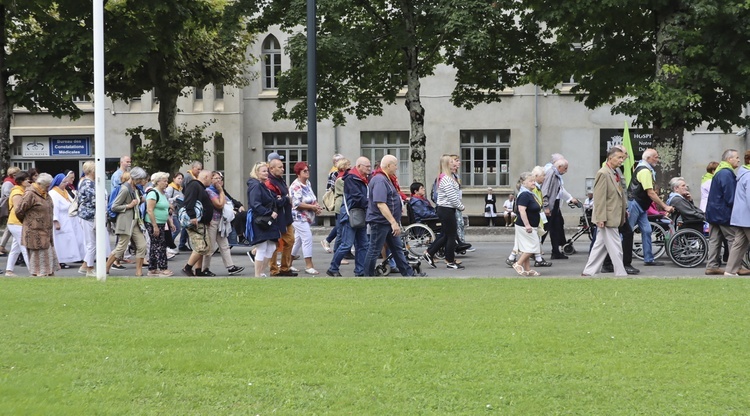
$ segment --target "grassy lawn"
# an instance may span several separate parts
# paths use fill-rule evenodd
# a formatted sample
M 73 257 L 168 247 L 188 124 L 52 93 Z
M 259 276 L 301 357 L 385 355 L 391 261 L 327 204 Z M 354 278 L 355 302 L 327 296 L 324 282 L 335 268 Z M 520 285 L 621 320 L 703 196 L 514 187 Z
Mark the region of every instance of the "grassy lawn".
M 750 318 L 750 279 L 636 279 L 632 280 L 528 279 L 361 279 L 228 279 L 206 280 L 113 278 L 102 284 L 90 279 L 0 279 L 0 414 L 27 414 L 300 415 L 323 414 L 380 415 L 451 414 L 597 414 L 750 414 Z

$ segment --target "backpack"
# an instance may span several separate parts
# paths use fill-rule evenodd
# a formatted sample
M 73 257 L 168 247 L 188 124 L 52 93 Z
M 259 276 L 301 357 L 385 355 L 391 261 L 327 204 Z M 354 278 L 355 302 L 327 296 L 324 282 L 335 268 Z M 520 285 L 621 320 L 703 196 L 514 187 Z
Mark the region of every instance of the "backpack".
M 431 191 L 431 199 L 433 203 L 437 204 L 438 194 L 438 179 L 440 178 L 436 178 L 433 183 Z
M 327 190 L 322 199 L 323 204 L 324 208 L 328 211 L 334 211 L 335 207 L 335 200 L 336 196 L 335 194 L 334 187 L 332 187 Z
M 115 222 L 117 217 L 118 213 L 112 210 L 112 206 L 119 192 L 122 185 L 121 184 L 115 186 L 109 196 L 107 204 L 107 222 Z
M 178 217 L 180 224 L 183 228 L 189 227 L 193 226 L 190 221 L 190 218 L 186 212 L 185 205 L 179 209 L 178 213 Z M 203 213 L 203 207 L 201 201 L 196 201 L 194 209 L 196 214 L 196 218 L 199 222 L 201 220 Z
M 144 203 L 139 204 L 140 216 L 140 218 L 145 219 L 146 217 L 147 211 L 147 207 L 146 202 L 142 202 Z M 158 203 L 160 198 L 160 193 L 155 190 L 153 188 L 146 192 L 146 198 L 151 191 L 155 192 L 156 196 L 156 203 Z
M 80 196 L 80 192 L 78 192 L 72 202 L 68 209 L 68 214 L 70 217 L 74 217 L 78 216 L 80 203 L 79 196 Z

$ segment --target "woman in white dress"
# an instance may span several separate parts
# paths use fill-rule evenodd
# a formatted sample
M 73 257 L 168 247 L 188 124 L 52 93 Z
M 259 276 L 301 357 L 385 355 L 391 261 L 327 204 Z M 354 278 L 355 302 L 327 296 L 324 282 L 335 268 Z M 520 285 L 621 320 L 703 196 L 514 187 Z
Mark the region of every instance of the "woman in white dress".
M 74 180 L 74 174 L 70 174 L 66 175 L 61 173 L 55 176 L 51 184 L 49 194 L 53 202 L 54 208 L 53 215 L 54 245 L 61 268 L 66 269 L 72 267 L 67 263 L 80 262 L 84 257 L 85 253 L 84 236 L 82 227 L 78 218 L 69 216 L 68 210 L 73 200 L 65 188 Z

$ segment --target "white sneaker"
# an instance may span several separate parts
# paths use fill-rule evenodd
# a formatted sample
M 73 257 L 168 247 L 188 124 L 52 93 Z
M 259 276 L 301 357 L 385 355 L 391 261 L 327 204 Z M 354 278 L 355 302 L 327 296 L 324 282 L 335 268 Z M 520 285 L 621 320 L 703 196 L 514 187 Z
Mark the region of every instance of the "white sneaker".
M 321 244 L 326 252 L 328 253 L 332 253 L 332 250 L 328 241 L 324 239 L 325 240 L 321 240 Z
M 299 269 L 296 268 L 292 266 L 291 268 L 290 266 L 290 271 L 297 273 L 299 272 Z
M 738 276 L 738 274 L 734 273 L 724 272 L 724 274 L 722 275 L 727 276 Z

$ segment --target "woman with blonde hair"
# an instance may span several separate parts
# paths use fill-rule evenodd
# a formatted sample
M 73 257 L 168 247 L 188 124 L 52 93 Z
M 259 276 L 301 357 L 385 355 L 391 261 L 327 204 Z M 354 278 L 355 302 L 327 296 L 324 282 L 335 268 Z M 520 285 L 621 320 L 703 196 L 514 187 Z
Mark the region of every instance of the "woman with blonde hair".
M 428 262 L 433 268 L 437 267 L 433 258 L 434 254 L 441 248 L 445 248 L 445 256 L 447 263 L 447 268 L 452 269 L 464 269 L 463 265 L 456 263 L 455 259 L 456 243 L 458 236 L 457 211 L 463 211 L 465 208 L 461 202 L 459 185 L 453 175 L 454 167 L 454 158 L 450 155 L 443 155 L 440 160 L 440 167 L 437 182 L 437 205 L 436 212 L 442 223 L 442 231 L 440 235 L 430 246 L 423 256 L 424 260 Z
M 84 244 L 85 248 L 84 255 L 84 263 L 79 269 L 79 273 L 89 276 L 96 276 L 94 268 L 94 263 L 96 255 L 96 242 L 95 219 L 96 204 L 95 185 L 95 161 L 88 161 L 83 164 L 82 168 L 84 175 L 79 184 L 78 190 L 79 194 L 79 206 L 78 217 L 83 228 Z
M 28 268 L 31 276 L 51 276 L 60 268 L 54 247 L 53 232 L 53 203 L 47 191 L 52 181 L 51 175 L 44 173 L 39 173 L 35 181 L 26 191 L 19 205 L 15 207 L 16 215 L 22 222 L 21 244 L 27 248 L 29 261 Z
M 277 246 L 278 241 L 281 235 L 277 219 L 279 206 L 283 205 L 283 201 L 280 196 L 276 196 L 263 184 L 268 178 L 268 164 L 259 161 L 253 168 L 247 183 L 248 188 L 247 192 L 250 211 L 247 218 L 249 222 L 248 227 L 252 231 L 251 235 L 246 235 L 252 245 L 256 245 L 256 252 L 254 260 L 255 272 L 255 277 L 267 277 L 266 271 Z M 267 222 L 262 222 L 260 218 L 266 218 Z

